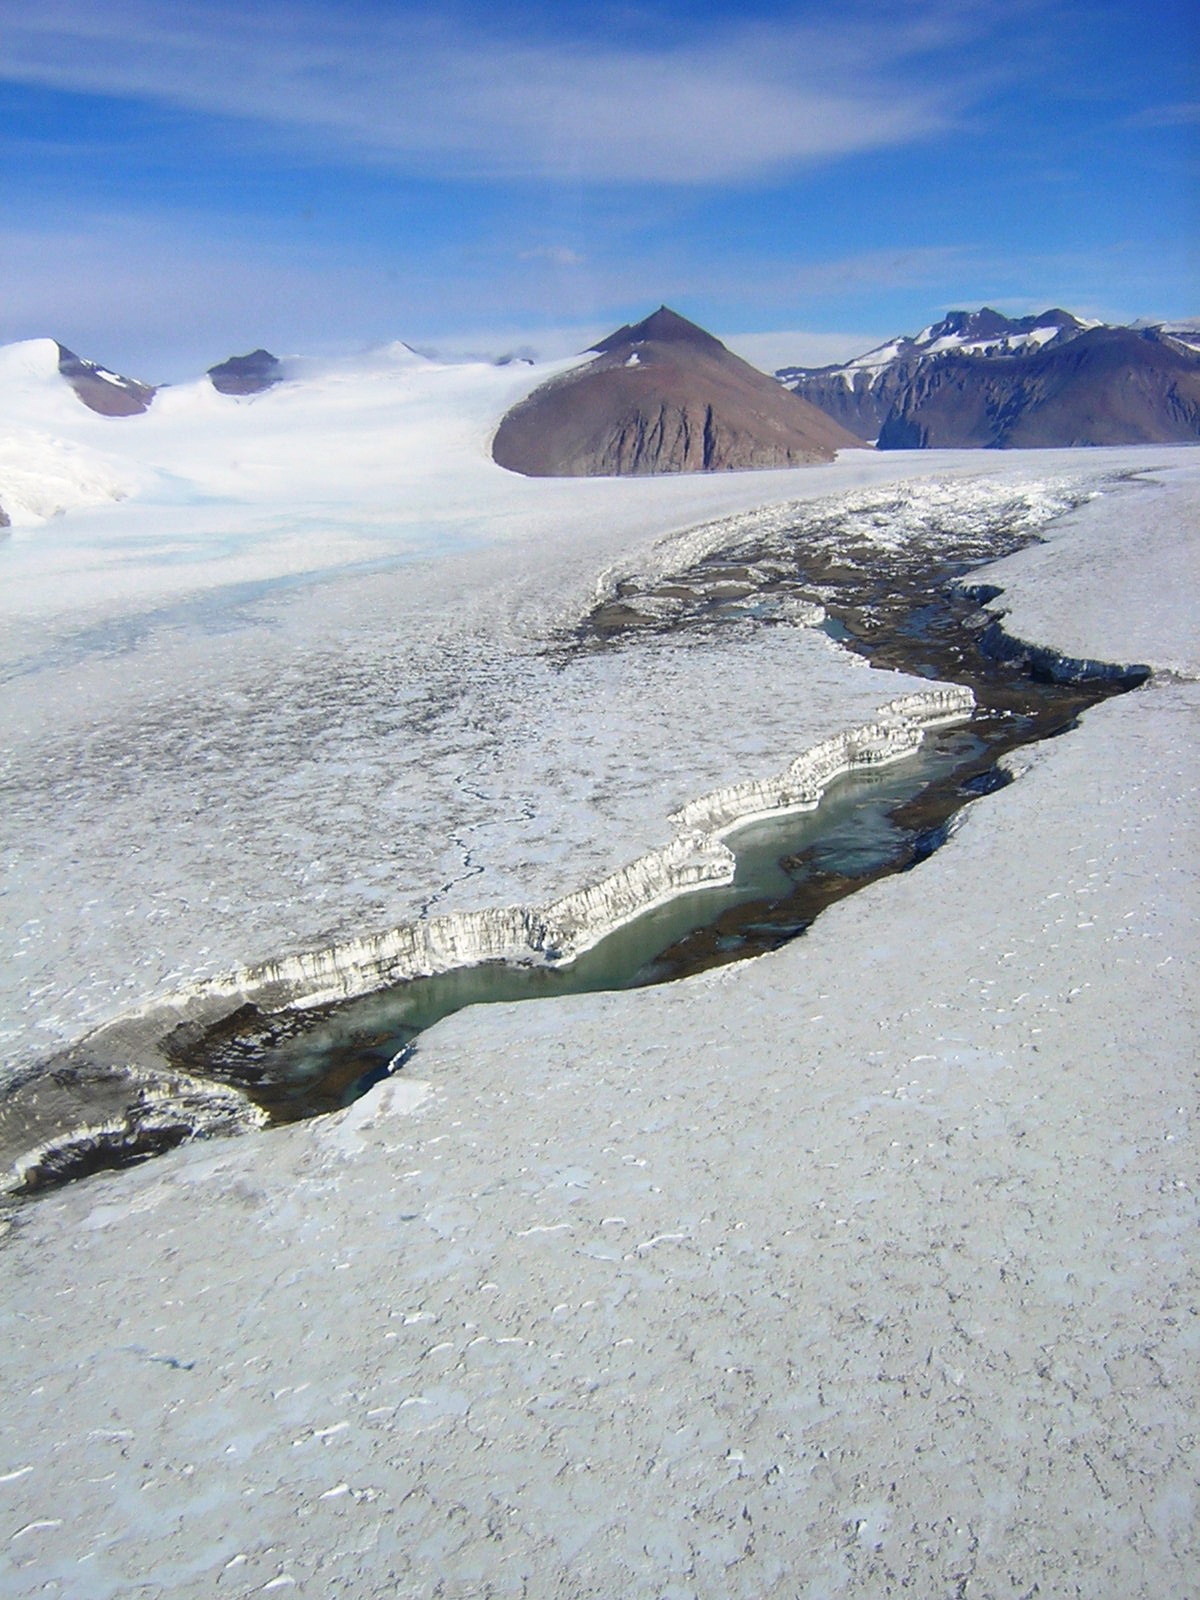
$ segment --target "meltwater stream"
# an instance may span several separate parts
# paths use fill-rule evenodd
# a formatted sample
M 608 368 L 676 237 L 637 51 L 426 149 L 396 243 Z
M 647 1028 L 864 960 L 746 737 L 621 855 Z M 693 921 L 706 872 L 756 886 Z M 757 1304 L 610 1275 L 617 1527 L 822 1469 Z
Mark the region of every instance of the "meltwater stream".
M 915 755 L 894 766 L 840 777 L 815 811 L 753 821 L 725 838 L 737 861 L 732 884 L 684 892 L 616 929 L 568 965 L 554 967 L 490 962 L 406 981 L 391 988 L 323 1007 L 268 1014 L 247 1006 L 205 1030 L 182 1026 L 164 1045 L 176 1065 L 242 1086 L 275 1122 L 293 1120 L 345 1105 L 402 1063 L 413 1040 L 433 1024 L 465 1006 L 651 985 L 772 949 L 805 930 L 822 905 L 886 872 L 914 863 L 935 848 L 937 829 L 905 815 L 936 784 L 949 783 L 962 805 L 988 748 L 972 727 L 935 729 Z
M 817 809 L 754 821 L 725 837 L 737 860 L 732 884 L 687 891 L 624 924 L 567 966 L 483 962 L 331 1004 L 268 1010 L 234 1000 L 218 1019 L 160 1025 L 146 1070 L 128 1056 L 103 1060 L 83 1041 L 13 1087 L 0 1103 L 0 1155 L 10 1166 L 9 1192 L 29 1193 L 100 1170 L 139 1162 L 201 1132 L 240 1131 L 257 1119 L 280 1124 L 342 1107 L 406 1062 L 421 1031 L 465 1006 L 660 983 L 769 950 L 803 933 L 824 907 L 884 875 L 916 866 L 945 840 L 957 809 L 1008 781 L 999 761 L 1014 748 L 1067 731 L 1085 708 L 1146 681 L 1149 669 L 1069 660 L 1009 638 L 980 602 L 995 595 L 962 587 L 963 573 L 1024 543 L 1026 537 L 991 528 L 986 547 L 858 551 L 842 537 L 824 547 L 811 529 L 781 556 L 779 541 L 715 551 L 657 582 L 628 580 L 555 649 L 639 648 L 639 634 L 794 622 L 800 608 L 824 607 L 829 636 L 883 667 L 971 688 L 977 708 L 968 722 L 928 730 L 918 751 L 892 766 L 856 771 L 834 780 Z

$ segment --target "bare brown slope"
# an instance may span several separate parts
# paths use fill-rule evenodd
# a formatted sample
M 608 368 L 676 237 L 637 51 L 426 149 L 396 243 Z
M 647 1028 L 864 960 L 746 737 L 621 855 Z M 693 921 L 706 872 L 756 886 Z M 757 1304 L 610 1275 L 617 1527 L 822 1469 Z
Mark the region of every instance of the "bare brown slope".
M 115 418 L 144 414 L 148 409 L 156 392 L 154 387 L 114 373 L 94 362 L 81 358 L 59 343 L 59 373 L 70 383 L 78 398 L 91 410 L 103 416 Z
M 598 344 L 593 361 L 541 386 L 504 416 L 493 442 L 493 456 L 499 465 L 528 476 L 626 475 L 782 467 L 831 460 L 840 448 L 862 448 L 864 443 L 814 407 L 728 351 L 722 343 L 665 307 L 638 325 L 624 327 Z

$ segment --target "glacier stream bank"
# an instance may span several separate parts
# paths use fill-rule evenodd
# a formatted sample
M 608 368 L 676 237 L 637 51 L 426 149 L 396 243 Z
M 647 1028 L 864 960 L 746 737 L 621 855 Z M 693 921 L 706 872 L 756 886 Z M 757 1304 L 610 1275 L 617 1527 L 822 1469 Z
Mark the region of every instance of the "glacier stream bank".
M 645 639 L 643 650 L 551 655 L 544 642 L 588 613 L 609 588 L 597 571 L 650 574 L 692 550 L 819 513 L 822 522 L 864 529 L 877 544 L 975 535 L 982 546 L 1000 516 L 1034 531 L 1124 465 L 1147 463 L 1140 452 L 1081 452 L 987 463 L 955 457 L 859 462 L 711 487 L 718 507 L 735 493 L 767 503 L 695 528 L 698 488 L 648 481 L 633 500 L 585 500 L 576 518 L 526 485 L 527 533 L 512 528 L 513 509 L 476 523 L 476 545 L 368 572 L 339 571 L 330 548 L 325 572 L 245 592 L 236 542 L 225 570 L 207 545 L 200 596 L 161 604 L 160 585 L 192 573 L 185 549 L 148 543 L 110 551 L 103 618 L 79 631 L 68 590 L 55 612 L 60 555 L 48 546 L 34 645 L 13 657 L 3 709 L 7 767 L 0 896 L 8 956 L 0 974 L 0 1049 L 11 1072 L 135 1006 L 225 973 L 442 913 L 551 902 L 663 843 L 665 816 L 701 792 L 778 771 L 794 752 L 869 719 L 882 699 L 925 686 L 899 675 L 888 688 L 810 627 L 727 616 L 719 631 Z M 684 507 L 693 518 L 662 540 Z

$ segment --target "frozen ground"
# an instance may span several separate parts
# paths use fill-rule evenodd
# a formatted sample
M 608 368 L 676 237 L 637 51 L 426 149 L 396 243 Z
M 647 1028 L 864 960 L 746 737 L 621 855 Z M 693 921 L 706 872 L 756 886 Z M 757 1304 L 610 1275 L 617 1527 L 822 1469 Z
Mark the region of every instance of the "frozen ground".
M 26 615 L 45 618 L 14 652 L 27 671 L 8 700 L 16 790 L 4 813 L 19 855 L 5 902 L 25 968 L 6 967 L 16 1056 L 197 972 L 328 936 L 362 917 L 399 920 L 441 883 L 457 907 L 580 878 L 638 853 L 681 799 L 779 760 L 897 690 L 804 628 L 606 653 L 559 668 L 540 650 L 551 623 L 578 613 L 603 566 L 653 564 L 656 535 L 774 498 L 839 494 L 904 478 L 966 480 L 963 501 L 1133 465 L 1165 469 L 1089 503 L 1003 569 L 1010 628 L 1073 653 L 1164 664 L 1168 671 L 1029 756 L 1021 780 L 979 804 L 932 860 L 833 909 L 806 938 L 770 957 L 666 989 L 464 1012 L 425 1035 L 411 1068 L 337 1118 L 187 1151 L 25 1206 L 3 1247 L 6 1391 L 0 1427 L 0 1592 L 17 1596 L 407 1595 L 646 1596 L 1157 1596 L 1189 1593 L 1195 1580 L 1195 917 L 1197 469 L 1184 451 L 893 460 L 708 486 L 640 485 L 643 501 L 581 501 L 579 526 L 528 502 L 528 534 L 502 519 L 456 557 L 239 595 L 180 587 L 170 558 L 143 551 L 92 635 L 77 626 L 77 597 L 25 566 Z M 19 537 L 104 541 L 71 523 L 81 512 Z

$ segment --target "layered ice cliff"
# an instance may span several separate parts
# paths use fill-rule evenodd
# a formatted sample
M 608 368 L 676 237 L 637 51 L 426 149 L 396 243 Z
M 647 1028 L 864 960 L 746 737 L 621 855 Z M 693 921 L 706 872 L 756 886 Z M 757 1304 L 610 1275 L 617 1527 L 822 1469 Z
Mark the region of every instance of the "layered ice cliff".
M 378 934 L 248 967 L 194 987 L 152 1007 L 186 1013 L 215 1000 L 235 997 L 268 1008 L 311 1007 L 358 996 L 409 979 L 492 961 L 565 966 L 621 926 L 679 894 L 732 882 L 736 861 L 724 838 L 754 819 L 815 808 L 828 788 L 840 775 L 906 758 L 920 747 L 926 728 L 969 718 L 975 703 L 970 688 L 941 685 L 885 703 L 874 719 L 802 751 L 777 777 L 731 785 L 689 802 L 670 818 L 677 830 L 671 840 L 603 878 L 540 907 L 513 906 L 461 912 L 418 920 Z

